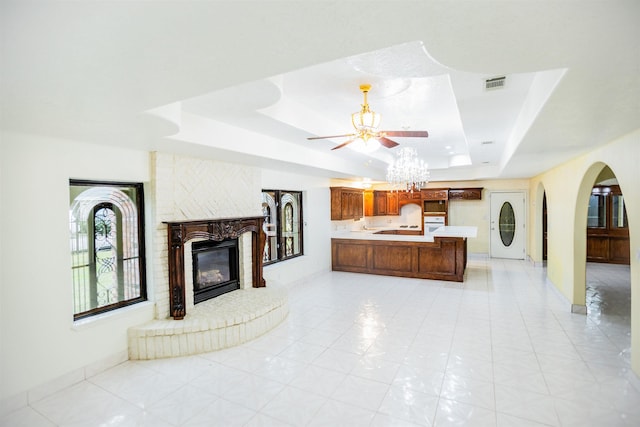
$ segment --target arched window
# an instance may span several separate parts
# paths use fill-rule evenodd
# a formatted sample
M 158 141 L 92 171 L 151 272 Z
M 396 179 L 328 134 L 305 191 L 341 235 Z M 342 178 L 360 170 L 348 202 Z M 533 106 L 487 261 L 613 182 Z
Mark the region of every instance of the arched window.
M 273 193 L 267 192 L 262 192 L 262 212 L 265 217 L 264 226 L 264 231 L 266 235 L 266 241 L 263 256 L 263 262 L 266 263 L 274 261 L 278 259 L 277 248 L 277 222 L 276 213 L 277 215 L 276 202 Z
M 141 184 L 118 184 L 71 180 L 70 185 L 71 204 L 70 209 L 70 223 L 74 309 L 74 318 L 78 319 L 146 300 L 146 290 L 144 270 L 143 194 Z
M 291 203 L 286 203 L 284 209 L 284 229 L 285 251 L 285 256 L 289 256 L 293 255 L 294 251 L 294 247 L 293 228 L 293 207 Z
M 263 190 L 262 197 L 262 210 L 265 217 L 265 231 L 268 236 L 263 259 L 265 264 L 280 261 L 303 254 L 302 235 L 302 192 L 298 191 L 270 190 Z

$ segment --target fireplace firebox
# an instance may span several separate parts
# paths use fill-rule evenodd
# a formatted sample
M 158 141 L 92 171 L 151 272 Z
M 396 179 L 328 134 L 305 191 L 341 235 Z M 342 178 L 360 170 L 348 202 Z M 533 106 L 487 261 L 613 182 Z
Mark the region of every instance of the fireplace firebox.
M 237 239 L 228 239 L 220 242 L 214 241 L 209 241 L 193 242 L 192 247 L 193 281 L 194 303 L 198 303 L 240 288 L 239 276 L 238 247 Z

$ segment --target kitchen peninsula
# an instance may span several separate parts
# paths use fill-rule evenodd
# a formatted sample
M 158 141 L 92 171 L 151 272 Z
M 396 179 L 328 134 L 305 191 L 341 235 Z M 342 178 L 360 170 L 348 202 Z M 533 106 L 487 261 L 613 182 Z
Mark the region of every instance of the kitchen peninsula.
M 465 226 L 442 226 L 430 234 L 408 235 L 401 230 L 384 228 L 336 231 L 332 236 L 332 270 L 339 271 L 418 278 L 462 282 L 467 259 L 467 238 L 477 237 L 477 228 Z

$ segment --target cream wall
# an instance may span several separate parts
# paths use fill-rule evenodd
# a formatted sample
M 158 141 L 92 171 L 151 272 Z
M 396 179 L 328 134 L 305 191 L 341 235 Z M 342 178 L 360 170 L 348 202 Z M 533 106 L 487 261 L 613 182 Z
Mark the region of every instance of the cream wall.
M 149 303 L 140 304 L 82 326 L 73 326 L 71 263 L 69 249 L 69 178 L 149 182 L 148 152 L 106 147 L 38 136 L 2 133 L 3 153 L 1 171 L 2 220 L 0 228 L 3 239 L 1 261 L 0 327 L 3 347 L 0 357 L 0 398 L 15 397 L 20 401 L 27 399 L 26 391 L 54 379 L 64 382 L 82 379 L 86 373 L 100 367 L 94 365 L 110 357 L 126 359 L 126 331 L 129 326 L 142 323 L 152 318 L 153 305 Z M 31 398 L 35 398 L 40 391 L 32 389 Z
M 303 176 L 280 171 L 199 159 L 77 142 L 31 135 L 1 133 L 0 167 L 1 205 L 0 335 L 2 339 L 0 355 L 0 414 L 88 377 L 127 358 L 127 329 L 154 319 L 157 294 L 167 290 L 166 267 L 159 254 L 166 246 L 166 232 L 162 221 L 207 216 L 220 217 L 261 215 L 260 194 L 262 187 L 303 191 L 304 237 L 304 256 L 265 268 L 265 280 L 292 283 L 309 275 L 330 269 L 330 217 L 328 180 Z M 145 182 L 145 192 L 148 294 L 150 301 L 112 312 L 79 326 L 73 322 L 68 218 L 70 178 Z M 181 187 L 200 180 L 190 195 Z M 194 199 L 206 200 L 205 206 L 189 203 Z M 250 194 L 237 196 L 239 185 Z M 160 306 L 159 317 L 167 310 Z M 226 197 L 227 203 L 219 202 Z
M 429 188 L 448 188 L 483 187 L 482 200 L 457 200 L 449 201 L 449 205 L 448 224 L 456 226 L 474 226 L 478 228 L 478 232 L 477 237 L 468 239 L 468 251 L 471 253 L 481 253 L 488 254 L 490 250 L 490 193 L 493 191 L 519 191 L 528 192 L 529 188 L 529 181 L 522 179 L 513 179 L 509 180 L 493 180 L 461 181 L 441 182 L 433 183 L 427 186 Z
M 546 190 L 548 229 L 548 250 L 547 271 L 549 281 L 574 305 L 582 307 L 585 303 L 586 227 L 588 199 L 596 178 L 604 166 L 608 165 L 615 174 L 624 196 L 629 222 L 631 258 L 631 318 L 632 366 L 635 372 L 640 375 L 640 192 L 637 187 L 640 180 L 640 129 L 591 152 L 535 177 L 531 181 L 530 201 L 541 201 L 541 192 Z M 541 255 L 540 245 L 534 236 L 541 235 L 541 206 L 529 206 L 533 225 L 530 229 L 530 246 L 529 251 L 535 259 L 540 259 Z
M 43 394 L 53 386 L 78 381 L 99 370 L 104 363 L 116 363 L 126 356 L 126 329 L 154 318 L 153 303 L 140 304 L 81 326 L 73 325 L 68 224 L 68 180 L 72 178 L 145 182 L 146 209 L 150 213 L 156 208 L 150 183 L 154 173 L 150 168 L 150 154 L 143 151 L 108 147 L 46 137 L 3 132 L 1 136 L 0 165 L 1 222 L 0 269 L 0 336 L 3 340 L 0 355 L 0 398 L 3 404 L 22 404 Z M 638 190 L 640 157 L 640 130 L 530 180 L 502 180 L 438 183 L 439 187 L 484 187 L 483 199 L 479 201 L 457 201 L 450 204 L 451 225 L 477 225 L 480 237 L 468 243 L 470 252 L 488 252 L 489 191 L 529 189 L 529 229 L 528 254 L 535 260 L 539 260 L 541 252 L 536 236 L 541 235 L 540 214 L 541 188 L 547 192 L 549 229 L 548 279 L 574 304 L 584 304 L 584 278 L 586 207 L 592 182 L 606 163 L 615 173 L 624 194 L 629 216 L 631 247 L 632 319 L 632 364 L 636 373 L 640 373 L 640 271 L 638 256 L 640 249 L 640 194 Z M 266 279 L 292 283 L 310 274 L 330 269 L 330 201 L 328 180 L 261 168 L 253 171 L 252 187 L 303 190 L 305 256 L 265 268 Z M 147 225 L 147 247 L 158 244 L 152 231 L 157 224 Z M 158 280 L 150 270 L 148 287 L 152 296 Z M 149 214 L 146 222 L 152 221 L 153 215 Z

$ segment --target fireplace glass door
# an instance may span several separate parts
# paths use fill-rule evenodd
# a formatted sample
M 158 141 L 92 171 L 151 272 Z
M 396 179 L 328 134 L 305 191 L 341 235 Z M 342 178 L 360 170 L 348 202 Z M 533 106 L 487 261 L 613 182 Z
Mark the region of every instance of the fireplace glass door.
M 239 289 L 239 281 L 238 250 L 237 239 L 231 239 L 220 242 L 210 241 L 196 242 L 192 244 L 193 276 L 194 302 L 196 303 L 204 301 L 234 290 Z

